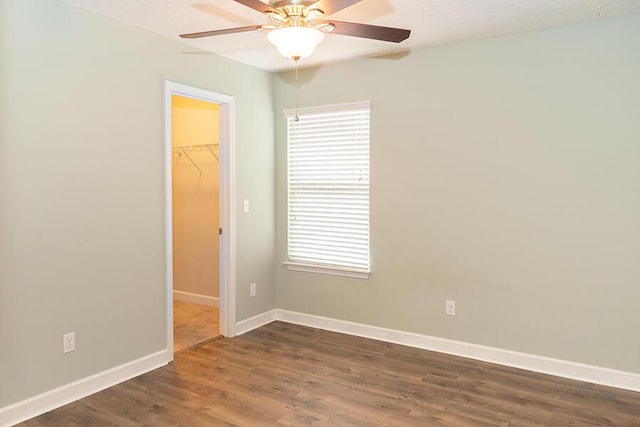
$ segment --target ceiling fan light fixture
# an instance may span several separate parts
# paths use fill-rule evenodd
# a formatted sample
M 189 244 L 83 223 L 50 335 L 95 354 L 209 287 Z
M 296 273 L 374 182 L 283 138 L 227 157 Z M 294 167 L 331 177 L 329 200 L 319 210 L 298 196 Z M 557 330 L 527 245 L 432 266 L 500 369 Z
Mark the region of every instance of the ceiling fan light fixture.
M 297 26 L 295 27 L 284 27 L 271 31 L 268 35 L 268 39 L 277 49 L 281 55 L 289 59 L 300 59 L 305 58 L 311 55 L 319 43 L 323 41 L 324 37 L 324 33 L 314 28 L 303 26 Z

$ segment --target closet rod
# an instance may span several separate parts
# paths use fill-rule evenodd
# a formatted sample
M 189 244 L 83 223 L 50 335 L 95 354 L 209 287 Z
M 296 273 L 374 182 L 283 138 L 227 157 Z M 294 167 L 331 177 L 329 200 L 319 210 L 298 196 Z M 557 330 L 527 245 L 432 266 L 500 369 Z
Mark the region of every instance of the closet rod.
M 210 143 L 208 144 L 197 144 L 181 145 L 177 145 L 172 147 L 172 151 L 177 152 L 191 150 L 211 150 L 219 147 L 219 143 Z
M 213 143 L 209 144 L 203 144 L 181 145 L 177 145 L 172 147 L 172 152 L 178 152 L 180 157 L 183 153 L 202 176 L 202 171 L 197 164 L 193 159 L 188 153 L 188 151 L 198 151 L 205 150 L 209 152 L 218 162 L 219 158 L 214 151 L 214 148 L 220 147 L 218 143 Z

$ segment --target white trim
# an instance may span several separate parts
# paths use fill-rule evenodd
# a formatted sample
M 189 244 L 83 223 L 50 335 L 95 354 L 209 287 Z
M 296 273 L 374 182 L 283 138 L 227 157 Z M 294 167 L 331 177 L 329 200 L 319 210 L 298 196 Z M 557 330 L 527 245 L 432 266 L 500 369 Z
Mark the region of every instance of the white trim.
M 356 102 L 336 104 L 316 106 L 282 110 L 285 118 L 292 118 L 297 115 L 302 116 L 308 114 L 317 114 L 326 112 L 347 111 L 352 110 L 367 109 L 371 109 L 371 101 L 356 101 Z
M 176 300 L 198 304 L 207 306 L 212 307 L 219 307 L 219 298 L 205 295 L 199 294 L 176 290 L 173 290 L 173 298 Z
M 284 310 L 277 310 L 276 320 L 357 336 L 433 351 L 484 361 L 501 365 L 597 384 L 640 392 L 640 374 L 628 372 L 546 357 L 430 336 L 378 327 L 341 320 Z
M 368 279 L 370 275 L 370 272 L 346 268 L 347 267 L 328 266 L 289 261 L 286 261 L 282 263 L 291 271 L 295 271 L 330 275 L 339 276 L 362 279 Z
M 167 296 L 165 305 L 166 315 L 166 349 L 169 354 L 167 362 L 173 361 L 173 350 L 174 346 L 173 339 L 173 251 L 172 188 L 172 128 L 171 124 L 172 118 L 172 104 L 171 97 L 173 93 L 173 84 L 165 80 L 165 97 L 164 101 L 165 125 L 165 145 L 164 149 L 165 161 L 164 170 L 165 174 L 165 224 L 164 228 L 165 240 L 165 291 Z
M 4 427 L 14 425 L 90 395 L 153 370 L 166 365 L 168 357 L 166 349 L 144 357 L 78 380 L 5 407 L 0 408 L 0 426 Z
M 217 94 L 220 104 L 220 164 L 220 206 L 220 224 L 223 231 L 220 241 L 220 284 L 220 333 L 226 337 L 235 337 L 236 309 L 236 184 L 235 165 L 236 153 L 235 130 L 235 98 Z
M 219 104 L 220 148 L 220 226 L 223 230 L 220 242 L 220 296 L 219 300 L 220 314 L 220 331 L 223 336 L 231 337 L 235 336 L 236 274 L 236 241 L 235 218 L 235 99 L 230 96 L 165 80 L 165 98 L 164 103 L 165 115 L 165 236 L 166 312 L 166 339 L 169 361 L 173 360 L 173 274 L 172 211 L 172 143 L 171 120 L 171 95 L 177 95 Z
M 247 319 L 241 321 L 236 324 L 236 331 L 237 335 L 240 335 L 260 327 L 277 320 L 278 312 L 277 308 L 269 311 L 262 313 Z

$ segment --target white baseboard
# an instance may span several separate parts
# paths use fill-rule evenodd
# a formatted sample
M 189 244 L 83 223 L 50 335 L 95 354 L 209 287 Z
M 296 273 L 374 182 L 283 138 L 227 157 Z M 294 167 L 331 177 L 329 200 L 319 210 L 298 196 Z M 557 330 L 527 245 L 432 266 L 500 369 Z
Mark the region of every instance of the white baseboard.
M 236 323 L 236 336 L 241 335 L 252 330 L 277 320 L 277 316 L 278 310 L 275 309 L 268 311 L 244 320 Z
M 219 307 L 219 297 L 214 297 L 182 291 L 173 290 L 173 295 L 174 299 L 181 301 L 187 302 L 204 305 L 212 307 Z
M 172 355 L 166 349 L 76 381 L 13 404 L 0 408 L 0 427 L 6 427 L 11 426 L 42 414 L 125 381 L 165 365 L 172 360 Z
M 236 335 L 240 335 L 276 320 L 357 336 L 444 353 L 576 380 L 640 392 L 640 374 L 589 365 L 452 340 L 373 326 L 285 310 L 274 309 L 236 323 Z M 15 404 L 0 408 L 0 427 L 8 427 L 39 415 L 165 365 L 172 360 L 172 355 L 166 349 L 158 352 L 46 392 Z
M 527 370 L 592 383 L 640 392 L 640 374 L 628 372 L 535 355 L 424 335 L 378 327 L 335 319 L 284 310 L 277 310 L 276 320 L 337 332 L 449 354 Z

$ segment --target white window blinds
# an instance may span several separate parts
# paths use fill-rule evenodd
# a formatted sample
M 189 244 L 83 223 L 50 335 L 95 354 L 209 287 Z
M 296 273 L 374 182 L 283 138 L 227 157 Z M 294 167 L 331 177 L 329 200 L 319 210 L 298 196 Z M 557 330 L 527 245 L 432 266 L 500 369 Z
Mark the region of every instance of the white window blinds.
M 288 250 L 289 262 L 338 270 L 367 273 L 370 269 L 369 244 L 369 177 L 370 103 L 362 103 L 298 110 L 299 121 L 295 121 L 291 111 L 286 112 L 288 127 Z

